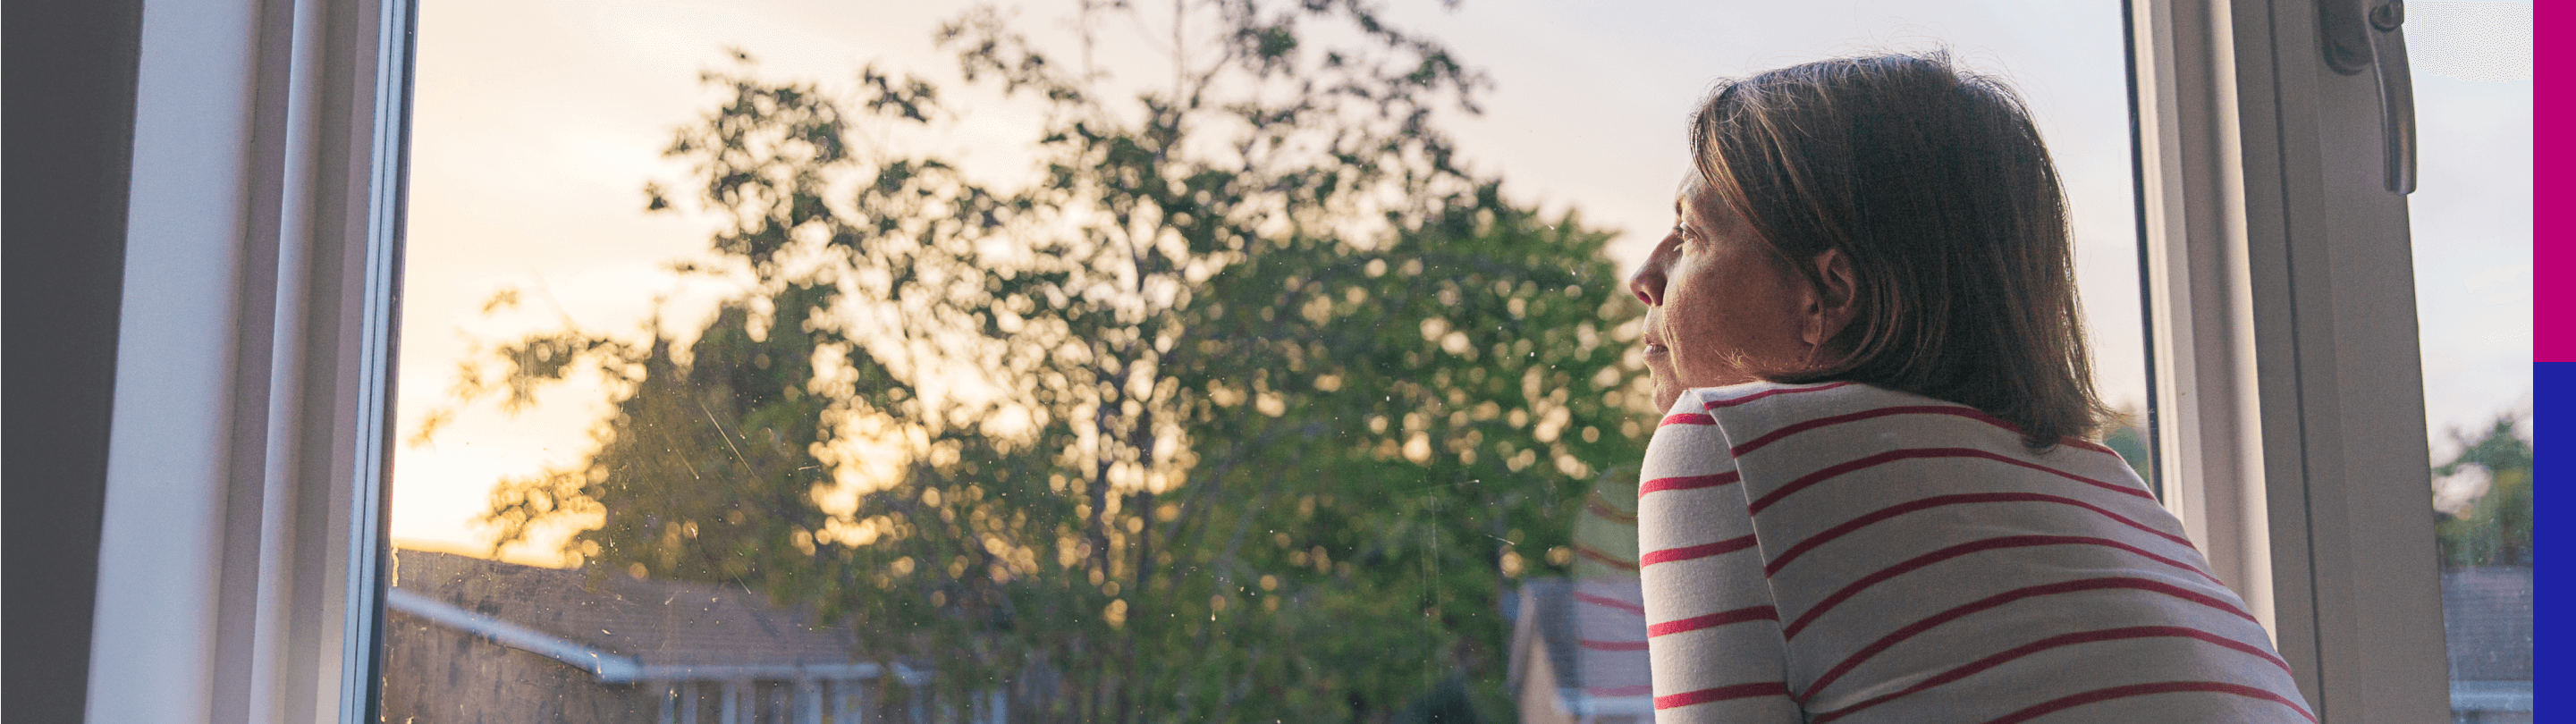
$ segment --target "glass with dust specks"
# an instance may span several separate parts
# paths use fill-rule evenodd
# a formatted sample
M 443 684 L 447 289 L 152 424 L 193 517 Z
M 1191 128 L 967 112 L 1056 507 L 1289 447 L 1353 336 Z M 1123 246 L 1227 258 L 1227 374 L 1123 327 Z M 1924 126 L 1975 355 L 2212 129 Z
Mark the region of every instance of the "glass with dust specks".
M 1668 224 L 1671 184 L 1689 169 L 1682 122 L 1712 79 L 1864 50 L 1950 47 L 1964 68 L 2006 75 L 2026 96 L 2065 178 L 2100 390 L 2127 417 L 2106 439 L 2147 476 L 2146 377 L 2120 3 L 1662 3 L 1607 14 L 1569 6 L 1267 7 L 1254 14 L 1046 2 L 1010 12 L 846 3 L 484 4 L 435 0 L 419 7 L 397 453 L 390 515 L 395 561 L 384 639 L 382 716 L 388 721 L 1649 721 L 1642 632 L 1603 623 L 1580 602 L 1635 597 L 1634 468 L 1652 420 L 1625 275 Z

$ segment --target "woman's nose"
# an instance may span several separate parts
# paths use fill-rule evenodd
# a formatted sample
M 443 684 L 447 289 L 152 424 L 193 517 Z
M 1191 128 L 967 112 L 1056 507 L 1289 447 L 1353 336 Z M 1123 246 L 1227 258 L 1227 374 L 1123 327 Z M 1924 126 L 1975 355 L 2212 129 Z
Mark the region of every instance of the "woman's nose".
M 1642 265 L 1632 276 L 1628 282 L 1630 289 L 1641 301 L 1649 306 L 1661 306 L 1665 279 L 1659 254 Z

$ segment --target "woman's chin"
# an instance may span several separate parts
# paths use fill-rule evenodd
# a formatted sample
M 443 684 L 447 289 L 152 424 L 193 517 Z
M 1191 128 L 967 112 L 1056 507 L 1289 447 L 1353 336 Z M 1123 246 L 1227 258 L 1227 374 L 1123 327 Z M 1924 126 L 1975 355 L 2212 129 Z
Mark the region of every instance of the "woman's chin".
M 1684 389 L 1673 381 L 1669 375 L 1656 375 L 1651 388 L 1654 401 L 1654 408 L 1658 416 L 1669 410 L 1677 401 Z

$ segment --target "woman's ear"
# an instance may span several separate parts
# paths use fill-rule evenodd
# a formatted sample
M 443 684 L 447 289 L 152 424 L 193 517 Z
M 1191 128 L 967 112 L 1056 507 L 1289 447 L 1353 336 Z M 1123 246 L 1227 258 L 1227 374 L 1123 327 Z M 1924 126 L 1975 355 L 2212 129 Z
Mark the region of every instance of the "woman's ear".
M 1838 249 L 1828 249 L 1811 259 L 1813 278 L 1822 281 L 1809 300 L 1802 338 L 1808 344 L 1820 349 L 1851 323 L 1856 311 L 1857 281 L 1850 259 Z

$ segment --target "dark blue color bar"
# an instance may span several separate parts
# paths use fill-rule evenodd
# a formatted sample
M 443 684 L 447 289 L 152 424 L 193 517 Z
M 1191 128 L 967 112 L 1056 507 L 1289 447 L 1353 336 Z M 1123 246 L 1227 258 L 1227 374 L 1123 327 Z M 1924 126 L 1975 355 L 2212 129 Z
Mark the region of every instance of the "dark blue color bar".
M 2576 520 L 2576 495 L 2561 498 L 2554 489 L 2559 471 L 2552 442 L 2576 439 L 2557 435 L 2563 423 L 2550 415 L 2556 410 L 2576 410 L 2576 362 L 2535 362 L 2533 371 L 2534 411 L 2530 427 L 2534 450 L 2532 487 L 2534 512 L 2533 553 L 2533 671 L 2535 692 L 2557 691 L 2551 682 L 2576 683 L 2555 666 L 2576 644 L 2576 626 L 2559 624 L 2551 614 L 2557 604 L 2576 600 L 2576 596 L 2561 595 L 2576 586 L 2576 578 L 2555 568 L 2556 548 L 2561 544 L 2548 521 Z M 2576 716 L 2549 716 L 2550 711 L 2576 712 L 2576 705 L 2540 707 L 2535 701 L 2535 721 L 2576 721 Z M 2545 419 L 2555 422 L 2550 427 L 2540 424 Z

